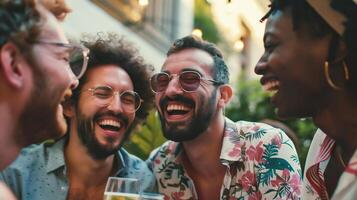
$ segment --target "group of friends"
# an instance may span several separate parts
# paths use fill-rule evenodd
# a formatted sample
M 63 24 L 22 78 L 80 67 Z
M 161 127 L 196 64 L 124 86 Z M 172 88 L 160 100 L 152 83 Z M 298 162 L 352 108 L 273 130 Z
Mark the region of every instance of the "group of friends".
M 243 121 L 234 122 L 225 116 L 224 110 L 234 94 L 229 82 L 229 71 L 217 46 L 194 36 L 187 36 L 174 41 L 159 72 L 155 73 L 152 65 L 146 63 L 132 44 L 118 34 L 110 33 L 83 37 L 78 44 L 69 43 L 60 24 L 70 10 L 64 0 L 0 0 L 0 171 L 0 199 L 9 200 L 103 199 L 105 185 L 109 177 L 113 176 L 139 179 L 142 191 L 162 193 L 166 200 L 200 199 L 205 200 L 303 199 L 324 200 L 330 199 L 351 200 L 357 199 L 357 55 L 357 2 L 353 0 L 272 0 L 269 11 L 260 21 L 267 21 L 263 40 L 265 50 L 255 68 L 257 74 L 262 75 L 261 82 L 263 89 L 273 93 L 272 102 L 281 118 L 298 118 L 311 117 L 318 128 L 310 147 L 304 171 L 301 169 L 297 153 L 292 141 L 282 130 L 263 123 Z M 155 150 L 145 162 L 124 150 L 122 145 L 137 126 L 145 121 L 148 114 L 153 108 L 157 109 L 163 133 L 167 141 Z

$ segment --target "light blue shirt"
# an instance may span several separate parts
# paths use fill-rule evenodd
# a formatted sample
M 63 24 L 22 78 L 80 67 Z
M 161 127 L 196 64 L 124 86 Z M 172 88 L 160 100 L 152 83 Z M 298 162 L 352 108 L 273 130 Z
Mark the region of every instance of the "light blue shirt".
M 27 200 L 64 200 L 67 198 L 68 188 L 68 179 L 66 175 L 66 166 L 63 153 L 64 145 L 66 141 L 66 136 L 56 142 L 49 142 L 38 145 L 32 145 L 22 150 L 20 155 L 13 163 L 0 173 L 0 180 L 4 181 L 12 190 L 18 199 Z M 121 167 L 116 174 L 117 177 L 121 177 L 136 178 L 140 180 L 141 184 L 141 191 L 150 192 L 154 191 L 155 185 L 155 178 L 144 161 L 130 154 L 121 148 L 117 153 L 116 157 L 120 159 Z

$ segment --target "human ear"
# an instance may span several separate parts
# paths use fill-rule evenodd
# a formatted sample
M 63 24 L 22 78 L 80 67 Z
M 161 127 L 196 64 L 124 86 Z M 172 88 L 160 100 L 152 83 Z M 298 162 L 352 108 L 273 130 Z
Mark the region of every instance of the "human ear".
M 2 46 L 0 50 L 1 72 L 2 73 L 4 78 L 10 87 L 16 89 L 22 88 L 24 85 L 25 80 L 24 76 L 26 76 L 25 67 L 28 67 L 19 62 L 21 56 L 22 56 L 20 51 L 19 50 L 16 45 L 11 42 L 7 42 Z
M 233 90 L 231 86 L 226 84 L 219 87 L 221 88 L 219 88 L 220 94 L 220 98 L 218 103 L 219 107 L 224 108 L 228 103 L 231 99 L 233 95 Z
M 69 99 L 67 100 L 63 103 L 62 104 L 63 108 L 63 112 L 66 117 L 71 118 L 75 115 L 75 107 L 74 103 L 75 104 L 73 100 Z

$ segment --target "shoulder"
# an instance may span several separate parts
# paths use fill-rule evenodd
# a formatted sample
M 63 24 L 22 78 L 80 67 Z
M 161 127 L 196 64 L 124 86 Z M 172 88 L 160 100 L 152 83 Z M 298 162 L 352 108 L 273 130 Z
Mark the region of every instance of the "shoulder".
M 45 150 L 45 144 L 41 144 L 37 145 L 38 144 L 34 144 L 32 145 L 22 149 L 19 155 L 13 163 L 4 170 L 5 171 L 19 169 L 17 170 L 29 168 L 29 166 L 36 165 L 44 161 L 45 153 L 44 148 Z
M 133 169 L 139 170 L 146 169 L 146 165 L 144 161 L 136 156 L 132 154 L 131 154 L 124 149 L 122 147 L 119 151 L 120 157 L 121 155 L 124 161 L 126 166 Z
M 122 147 L 119 151 L 120 157 L 121 155 L 125 163 L 125 167 L 124 174 L 121 175 L 124 177 L 135 178 L 141 180 L 141 186 L 142 190 L 147 192 L 151 192 L 154 190 L 155 186 L 155 178 L 152 172 L 144 161 L 136 156 L 129 153 L 125 150 Z
M 275 128 L 267 124 L 258 122 L 239 121 L 235 123 L 237 127 L 238 131 L 241 136 L 245 141 L 249 141 L 253 143 L 259 143 L 261 142 L 266 143 L 277 142 L 277 140 L 287 140 L 291 142 L 289 138 L 285 133 L 285 132 L 278 128 Z
M 273 162 L 277 162 L 275 164 L 287 163 L 288 168 L 291 169 L 290 166 L 291 162 L 295 167 L 299 169 L 300 165 L 297 153 L 294 145 L 292 141 L 281 129 L 273 127 L 267 124 L 255 122 L 239 121 L 236 123 L 239 134 L 240 140 L 240 146 L 246 151 L 243 155 L 247 157 L 246 160 L 250 160 L 263 165 L 266 165 Z
M 154 160 L 159 159 L 168 159 L 171 157 L 175 157 L 177 154 L 179 143 L 171 141 L 166 141 L 166 142 L 151 152 L 148 161 L 150 162 L 154 162 Z
M 32 145 L 21 150 L 20 154 L 15 161 L 4 170 L 0 174 L 0 179 L 6 183 L 12 190 L 17 196 L 20 196 L 23 187 L 27 187 L 26 185 L 31 179 L 31 177 L 36 177 L 41 176 L 42 173 L 45 173 L 44 154 L 44 148 L 43 144 L 39 145 Z

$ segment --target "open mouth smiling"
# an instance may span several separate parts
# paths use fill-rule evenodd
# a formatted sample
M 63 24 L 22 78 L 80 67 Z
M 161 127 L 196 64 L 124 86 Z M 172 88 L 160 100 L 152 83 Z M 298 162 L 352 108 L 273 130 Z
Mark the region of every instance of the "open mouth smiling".
M 280 87 L 280 81 L 275 77 L 271 77 L 273 76 L 267 77 L 263 76 L 260 81 L 264 91 L 268 92 L 272 92 L 274 93 L 278 92 L 278 91 Z
M 170 115 L 182 115 L 186 114 L 191 110 L 191 106 L 186 105 L 181 103 L 169 103 L 167 106 L 166 110 L 169 116 Z
M 100 127 L 105 130 L 114 131 L 116 132 L 119 131 L 122 126 L 122 122 L 118 121 L 119 120 L 107 119 L 102 119 L 97 122 Z

